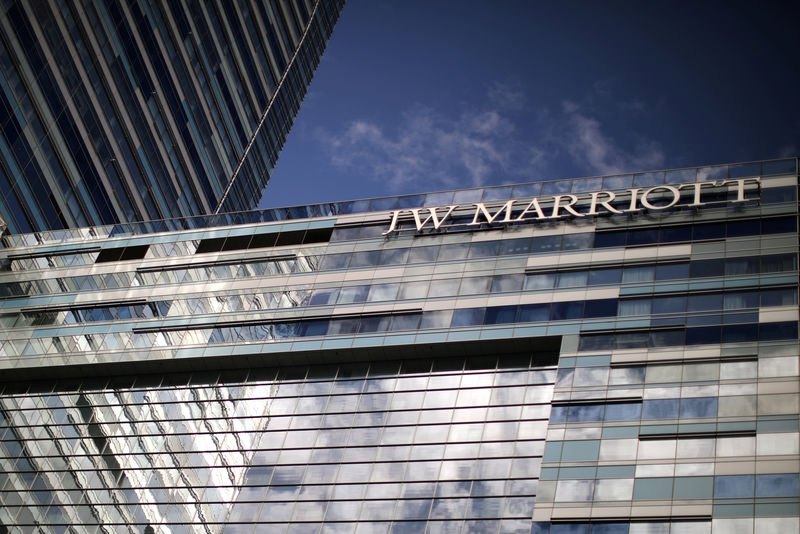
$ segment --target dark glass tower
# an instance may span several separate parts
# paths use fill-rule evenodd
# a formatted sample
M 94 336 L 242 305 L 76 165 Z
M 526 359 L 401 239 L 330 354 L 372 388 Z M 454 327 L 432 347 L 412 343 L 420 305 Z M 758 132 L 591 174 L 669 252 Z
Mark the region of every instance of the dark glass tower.
M 0 5 L 0 217 L 13 233 L 175 217 L 255 208 L 345 0 L 229 0 L 213 2 L 171 2 L 160 0 L 51 0 L 39 2 L 3 1 Z

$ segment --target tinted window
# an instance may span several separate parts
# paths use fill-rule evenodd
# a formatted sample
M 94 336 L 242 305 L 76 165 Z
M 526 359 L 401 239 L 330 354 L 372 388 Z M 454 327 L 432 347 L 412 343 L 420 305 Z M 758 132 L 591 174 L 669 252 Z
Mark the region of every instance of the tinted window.
M 572 272 L 568 272 L 560 273 L 558 276 L 557 287 L 572 287 L 585 286 L 587 281 L 588 273 L 585 271 L 574 271 Z
M 519 307 L 519 315 L 518 322 L 534 322 L 547 321 L 549 318 L 550 304 L 527 304 Z
M 760 260 L 760 271 L 764 273 L 769 272 L 780 272 L 794 270 L 797 268 L 797 256 L 794 254 L 778 254 L 774 255 L 761 256 Z
M 593 335 L 584 335 L 580 337 L 579 350 L 583 351 L 596 350 L 610 350 L 614 348 L 615 336 L 612 334 L 597 334 Z
M 469 243 L 454 243 L 456 244 L 440 245 L 439 250 L 438 261 L 445 261 L 465 258 L 469 250 Z
M 638 332 L 634 333 L 619 334 L 617 336 L 614 344 L 615 348 L 621 349 L 636 348 L 643 348 L 648 346 L 648 342 L 649 336 L 647 332 Z
M 723 295 L 720 293 L 713 293 L 709 294 L 690 295 L 688 301 L 688 311 L 720 310 L 722 307 Z
M 679 346 L 684 344 L 685 334 L 684 330 L 664 330 L 662 331 L 655 331 L 650 333 L 649 338 L 649 347 L 658 347 Z
M 346 268 L 349 262 L 350 254 L 330 254 L 324 256 L 320 268 L 324 270 L 342 269 Z
M 752 497 L 754 494 L 754 475 L 734 475 L 732 476 L 719 476 L 715 477 L 714 494 L 714 498 L 737 498 Z
M 484 324 L 495 324 L 514 323 L 516 316 L 517 306 L 502 306 L 498 307 L 490 307 L 486 309 L 486 316 L 485 314 Z
M 796 186 L 785 186 L 787 187 L 763 188 L 761 191 L 761 200 L 762 204 L 768 204 L 786 202 L 791 202 L 797 200 Z
M 715 223 L 713 224 L 709 224 L 697 225 L 693 227 L 693 240 L 716 239 L 725 238 L 725 225 L 722 223 Z
M 709 260 L 693 261 L 690 265 L 690 276 L 693 278 L 701 277 L 720 276 L 724 274 L 724 260 L 720 259 L 713 259 Z
M 666 227 L 661 229 L 661 242 L 674 242 L 687 241 L 691 240 L 692 234 L 692 230 L 690 226 L 677 226 L 673 227 Z
M 551 320 L 557 320 L 574 319 L 581 318 L 583 309 L 583 302 L 559 302 L 551 304 Z
M 680 400 L 680 417 L 685 418 L 715 417 L 717 413 L 717 398 L 687 398 Z
M 653 281 L 655 276 L 655 267 L 651 266 L 637 266 L 633 267 L 628 267 L 624 268 L 622 282 L 627 283 L 644 282 Z
M 411 264 L 416 263 L 423 263 L 436 261 L 439 250 L 439 246 L 429 246 L 425 247 L 417 247 L 410 250 L 407 261 Z
M 325 289 L 315 290 L 312 295 L 310 301 L 309 305 L 321 305 L 332 304 L 336 302 L 338 295 L 339 291 L 338 287 L 333 289 Z
M 616 316 L 617 312 L 617 299 L 603 299 L 599 300 L 589 300 L 585 302 L 584 317 L 588 318 L 597 317 L 609 317 Z
M 568 407 L 568 421 L 573 422 L 601 421 L 603 418 L 603 405 L 576 405 Z
M 381 251 L 377 250 L 372 251 L 366 251 L 353 253 L 351 256 L 350 265 L 351 268 L 358 267 L 374 266 L 378 264 Z
M 580 234 L 566 234 L 563 236 L 562 247 L 563 250 L 574 250 L 592 248 L 594 240 L 594 233 L 582 233 Z
M 597 269 L 589 272 L 588 285 L 595 285 L 618 284 L 621 278 L 621 269 L 617 268 L 612 268 L 610 269 Z
M 401 265 L 406 263 L 409 253 L 409 249 L 402 248 L 400 249 L 384 249 L 381 253 L 379 263 L 382 265 Z
M 534 274 L 526 276 L 525 287 L 526 290 L 543 289 L 550 289 L 554 287 L 556 276 L 555 274 Z
M 454 310 L 452 320 L 451 327 L 482 325 L 485 312 L 485 308 L 470 308 L 468 309 Z
M 755 341 L 759 340 L 758 331 L 758 324 L 739 324 L 737 325 L 724 326 L 722 333 L 722 343 L 746 342 Z
M 727 223 L 727 236 L 731 237 L 753 235 L 760 234 L 760 222 L 757 220 L 748 220 L 746 221 L 736 221 Z
M 721 342 L 721 327 L 713 327 L 688 328 L 686 332 L 686 345 L 717 344 Z
M 338 300 L 338 304 L 356 303 L 365 302 L 370 286 L 364 286 L 358 286 L 341 288 Z
M 788 473 L 786 474 L 761 474 L 756 476 L 756 497 L 793 497 L 800 495 L 799 475 L 795 473 Z
M 788 306 L 797 304 L 797 290 L 792 288 L 793 289 L 784 289 L 762 290 L 760 297 L 761 306 Z
M 535 253 L 553 251 L 561 249 L 561 242 L 562 236 L 558 235 L 556 236 L 546 236 L 533 238 L 531 252 Z
M 731 258 L 725 260 L 725 276 L 736 275 L 753 274 L 759 272 L 760 264 L 759 257 L 751 258 L 744 257 L 746 258 Z
M 617 231 L 613 232 L 599 232 L 595 234 L 594 244 L 595 248 L 618 247 L 625 246 L 626 240 L 626 232 L 622 231 Z
M 658 229 L 644 229 L 640 230 L 631 230 L 628 232 L 627 245 L 633 245 L 650 244 L 658 242 Z
M 522 288 L 525 277 L 523 275 L 515 274 L 513 275 L 502 275 L 494 276 L 491 285 L 491 293 L 513 291 L 518 291 Z
M 764 323 L 759 325 L 759 339 L 763 341 L 773 340 L 790 339 L 797 338 L 798 334 L 797 322 L 782 322 L 780 323 Z
M 487 257 L 492 257 L 496 256 L 499 248 L 499 241 L 487 241 L 485 242 L 476 242 L 471 244 L 468 257 L 472 258 Z
M 656 265 L 656 280 L 670 280 L 687 278 L 689 274 L 689 265 L 685 263 L 669 263 L 669 264 Z
M 765 219 L 761 221 L 762 234 L 787 233 L 792 233 L 797 231 L 796 219 L 792 217 L 787 217 L 785 218 L 781 218 Z
M 641 417 L 642 403 L 619 403 L 606 405 L 605 420 L 610 421 L 638 420 Z
M 520 238 L 518 239 L 513 239 L 501 241 L 499 253 L 501 255 L 506 255 L 527 254 L 530 250 L 531 238 Z
M 644 400 L 642 407 L 642 419 L 672 419 L 678 417 L 679 401 L 678 399 L 659 399 L 655 400 Z
M 659 314 L 666 313 L 680 313 L 685 311 L 686 307 L 686 296 L 669 296 L 667 297 L 658 297 L 653 300 L 653 313 Z

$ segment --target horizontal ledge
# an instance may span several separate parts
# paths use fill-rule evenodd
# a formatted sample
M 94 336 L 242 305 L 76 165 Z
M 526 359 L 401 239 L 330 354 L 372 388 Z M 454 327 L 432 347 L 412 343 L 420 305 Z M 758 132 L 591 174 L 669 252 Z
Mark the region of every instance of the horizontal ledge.
M 20 311 L 23 313 L 50 312 L 55 312 L 97 308 L 101 307 L 146 304 L 149 300 L 142 298 L 137 299 L 119 300 L 97 302 L 93 303 L 86 303 L 68 304 L 53 306 L 43 306 L 23 307 Z
M 185 263 L 180 264 L 137 268 L 136 272 L 144 273 L 151 272 L 158 272 L 205 267 L 221 266 L 248 263 L 256 263 L 262 261 L 283 261 L 297 258 L 297 254 L 286 254 L 280 255 L 256 258 L 230 259 L 215 261 L 209 261 Z
M 195 330 L 210 328 L 225 327 L 248 326 L 277 324 L 291 322 L 298 322 L 331 319 L 350 319 L 366 317 L 374 317 L 391 316 L 416 313 L 422 313 L 422 308 L 411 308 L 382 312 L 370 312 L 341 314 L 337 315 L 325 314 L 291 317 L 267 319 L 257 319 L 226 322 L 200 323 L 195 323 L 183 326 L 145 327 L 132 329 L 132 333 L 153 333 L 174 331 Z
M 619 362 L 611 362 L 609 367 L 616 368 L 634 367 L 644 365 L 663 365 L 667 364 L 682 365 L 688 363 L 705 363 L 724 362 L 747 361 L 758 361 L 758 356 L 754 354 L 746 355 L 717 356 L 706 358 L 665 359 L 663 360 L 642 360 Z
M 653 434 L 644 434 L 640 433 L 638 436 L 639 441 L 677 439 L 695 439 L 725 437 L 751 437 L 756 436 L 756 430 L 733 430 L 729 431 L 690 432 L 655 433 Z
M 680 329 L 685 329 L 686 325 L 660 325 L 656 326 L 652 326 L 632 328 L 622 329 L 611 329 L 580 331 L 580 335 L 597 335 L 620 334 L 624 334 L 645 333 L 657 331 L 666 331 Z M 625 317 L 621 318 L 617 316 L 616 320 L 625 320 Z
M 44 252 L 38 252 L 8 255 L 6 258 L 10 260 L 31 259 L 52 256 L 61 256 L 75 254 L 99 252 L 102 248 L 98 246 L 97 247 L 77 248 Z
M 712 515 L 675 515 L 663 516 L 649 515 L 647 516 L 612 516 L 599 518 L 593 517 L 580 516 L 565 518 L 551 518 L 550 523 L 598 523 L 621 522 L 638 522 L 667 521 L 711 521 Z
M 386 346 L 296 349 L 262 353 L 259 346 L 254 346 L 251 352 L 233 355 L 156 358 L 126 361 L 41 365 L 3 369 L 0 381 L 6 394 L 40 391 L 52 392 L 56 380 L 59 390 L 73 390 L 88 380 L 122 377 L 126 380 L 135 375 L 141 375 L 139 379 L 151 378 L 160 383 L 166 373 L 197 373 L 201 376 L 211 371 L 222 371 L 233 372 L 288 366 L 341 363 L 351 363 L 393 360 L 435 359 L 457 357 L 468 358 L 488 355 L 516 354 L 533 355 L 534 369 L 551 368 L 557 360 L 561 344 L 561 336 L 530 336 L 532 337 L 470 341 L 410 343 Z
M 584 399 L 570 400 L 555 400 L 550 403 L 554 406 L 565 406 L 599 404 L 613 404 L 633 402 L 642 402 L 644 398 L 640 397 L 629 397 L 607 398 Z
M 379 224 L 385 224 L 387 219 L 389 218 L 388 215 L 380 219 L 363 221 L 348 222 L 338 223 L 334 224 L 331 228 L 336 229 L 350 228 L 359 227 L 364 227 L 375 226 Z M 347 214 L 350 215 L 356 215 L 354 214 Z M 370 213 L 369 211 L 364 213 Z
M 568 265 L 552 267 L 527 267 L 524 272 L 526 274 L 547 274 L 552 272 L 559 273 L 578 272 L 586 270 L 589 268 L 597 268 L 616 267 L 620 268 L 642 266 L 653 266 L 680 263 L 689 259 L 689 255 L 677 255 L 663 259 L 657 258 L 654 264 L 654 258 L 630 260 L 626 261 L 625 259 L 613 260 L 593 261 L 589 260 L 585 262 Z M 633 283 L 652 283 L 658 281 L 637 282 Z M 592 249 L 588 252 L 595 252 L 602 249 Z M 670 280 L 666 280 L 663 282 L 670 282 Z M 585 286 L 589 288 L 592 286 Z

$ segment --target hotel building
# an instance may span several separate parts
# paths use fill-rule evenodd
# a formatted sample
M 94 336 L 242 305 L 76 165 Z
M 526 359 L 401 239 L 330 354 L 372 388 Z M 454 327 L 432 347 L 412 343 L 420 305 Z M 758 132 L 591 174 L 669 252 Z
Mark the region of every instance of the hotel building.
M 336 533 L 771 534 L 800 531 L 797 159 L 566 180 L 3 236 L 0 260 L 0 531 L 12 533 Z

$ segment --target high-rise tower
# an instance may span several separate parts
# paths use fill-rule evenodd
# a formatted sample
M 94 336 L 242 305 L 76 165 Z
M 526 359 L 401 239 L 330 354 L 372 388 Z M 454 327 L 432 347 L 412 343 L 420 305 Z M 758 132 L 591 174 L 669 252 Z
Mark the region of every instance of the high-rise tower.
M 345 0 L 218 0 L 209 2 L 148 0 L 45 0 L 38 2 L 3 1 L 0 7 L 0 215 L 12 233 L 184 216 L 255 208 Z

